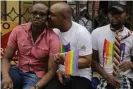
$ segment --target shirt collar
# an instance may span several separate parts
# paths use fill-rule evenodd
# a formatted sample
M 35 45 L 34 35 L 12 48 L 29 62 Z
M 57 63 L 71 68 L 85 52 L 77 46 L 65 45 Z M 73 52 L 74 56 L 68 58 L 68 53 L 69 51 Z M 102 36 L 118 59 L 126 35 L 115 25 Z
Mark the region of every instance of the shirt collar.
M 25 26 L 25 30 L 27 33 L 31 32 L 31 27 L 32 23 L 31 22 L 27 23 L 27 25 Z M 42 34 L 45 34 L 47 29 L 48 28 L 44 28 L 44 32 L 43 30 Z

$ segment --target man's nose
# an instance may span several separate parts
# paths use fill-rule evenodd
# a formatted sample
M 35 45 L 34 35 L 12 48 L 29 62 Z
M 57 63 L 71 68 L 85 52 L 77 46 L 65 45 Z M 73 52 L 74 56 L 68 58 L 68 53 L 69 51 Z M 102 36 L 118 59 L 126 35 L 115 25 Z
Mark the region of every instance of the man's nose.
M 34 17 L 39 18 L 41 16 L 38 14 Z
M 122 16 L 118 15 L 115 15 L 112 17 L 116 18 L 120 18 Z

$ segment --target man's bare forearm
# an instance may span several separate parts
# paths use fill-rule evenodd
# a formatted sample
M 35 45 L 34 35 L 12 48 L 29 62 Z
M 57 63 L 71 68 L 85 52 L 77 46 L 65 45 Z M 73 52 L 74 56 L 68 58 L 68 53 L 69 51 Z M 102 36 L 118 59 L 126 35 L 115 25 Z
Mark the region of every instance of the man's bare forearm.
M 78 63 L 79 70 L 80 69 L 85 68 L 89 68 L 91 65 L 92 55 L 87 55 L 89 56 L 84 56 L 79 58 Z
M 40 87 L 41 88 L 47 85 L 48 83 L 48 81 L 49 83 L 51 79 L 54 78 L 54 77 L 56 73 L 56 69 L 57 65 L 54 61 L 54 56 L 50 56 L 49 58 L 48 65 L 48 72 L 41 78 L 39 82 L 38 81 L 36 85 Z
M 93 60 L 92 61 L 92 66 L 91 64 L 92 68 L 93 69 L 97 71 L 95 72 L 97 72 L 104 78 L 106 78 L 108 75 L 105 71 L 100 65 L 100 64 Z
M 48 71 L 39 81 L 36 85 L 40 87 L 41 88 L 47 85 L 50 80 L 55 76 L 55 72 L 51 71 Z
M 2 59 L 2 76 L 9 76 L 9 71 L 11 67 L 10 61 L 11 61 L 13 56 L 14 56 L 16 49 L 17 48 L 12 48 L 11 46 L 7 45 L 5 54 L 4 55 Z
M 2 77 L 6 76 L 4 77 L 9 76 L 9 71 L 11 67 L 10 61 L 5 57 L 3 57 L 2 62 Z

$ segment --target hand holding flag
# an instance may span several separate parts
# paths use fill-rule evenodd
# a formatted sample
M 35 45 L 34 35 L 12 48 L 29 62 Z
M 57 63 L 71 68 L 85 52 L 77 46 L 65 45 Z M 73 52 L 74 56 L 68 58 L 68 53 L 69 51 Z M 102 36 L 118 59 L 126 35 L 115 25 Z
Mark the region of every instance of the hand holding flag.
M 65 57 L 63 53 L 59 53 L 55 55 L 54 58 L 54 59 L 57 64 L 61 64 L 64 65 Z
M 59 53 L 54 56 L 54 59 L 57 64 L 59 64 L 65 65 L 65 74 L 69 74 L 72 75 L 76 73 L 77 73 L 78 69 L 78 56 L 79 58 L 78 54 L 79 56 L 78 52 L 80 51 L 76 50 L 72 50 L 67 52 L 61 53 Z M 64 63 L 65 63 L 66 64 L 64 64 Z

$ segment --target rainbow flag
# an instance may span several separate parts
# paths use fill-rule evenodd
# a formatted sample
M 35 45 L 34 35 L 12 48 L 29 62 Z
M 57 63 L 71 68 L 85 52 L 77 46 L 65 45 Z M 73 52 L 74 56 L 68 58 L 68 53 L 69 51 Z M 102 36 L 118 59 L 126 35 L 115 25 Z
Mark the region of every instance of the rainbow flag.
M 110 66 L 113 62 L 113 58 L 112 57 L 114 53 L 114 45 L 111 41 L 110 43 L 109 41 L 105 39 L 104 41 L 104 45 L 103 56 L 104 58 L 103 67 L 105 63 L 106 65 Z
M 69 74 L 72 75 L 76 73 L 77 73 L 78 69 L 78 57 L 79 51 L 77 50 L 72 50 L 65 53 L 65 74 Z
M 61 53 L 67 52 L 70 51 L 70 43 L 66 44 L 68 45 L 61 45 Z

